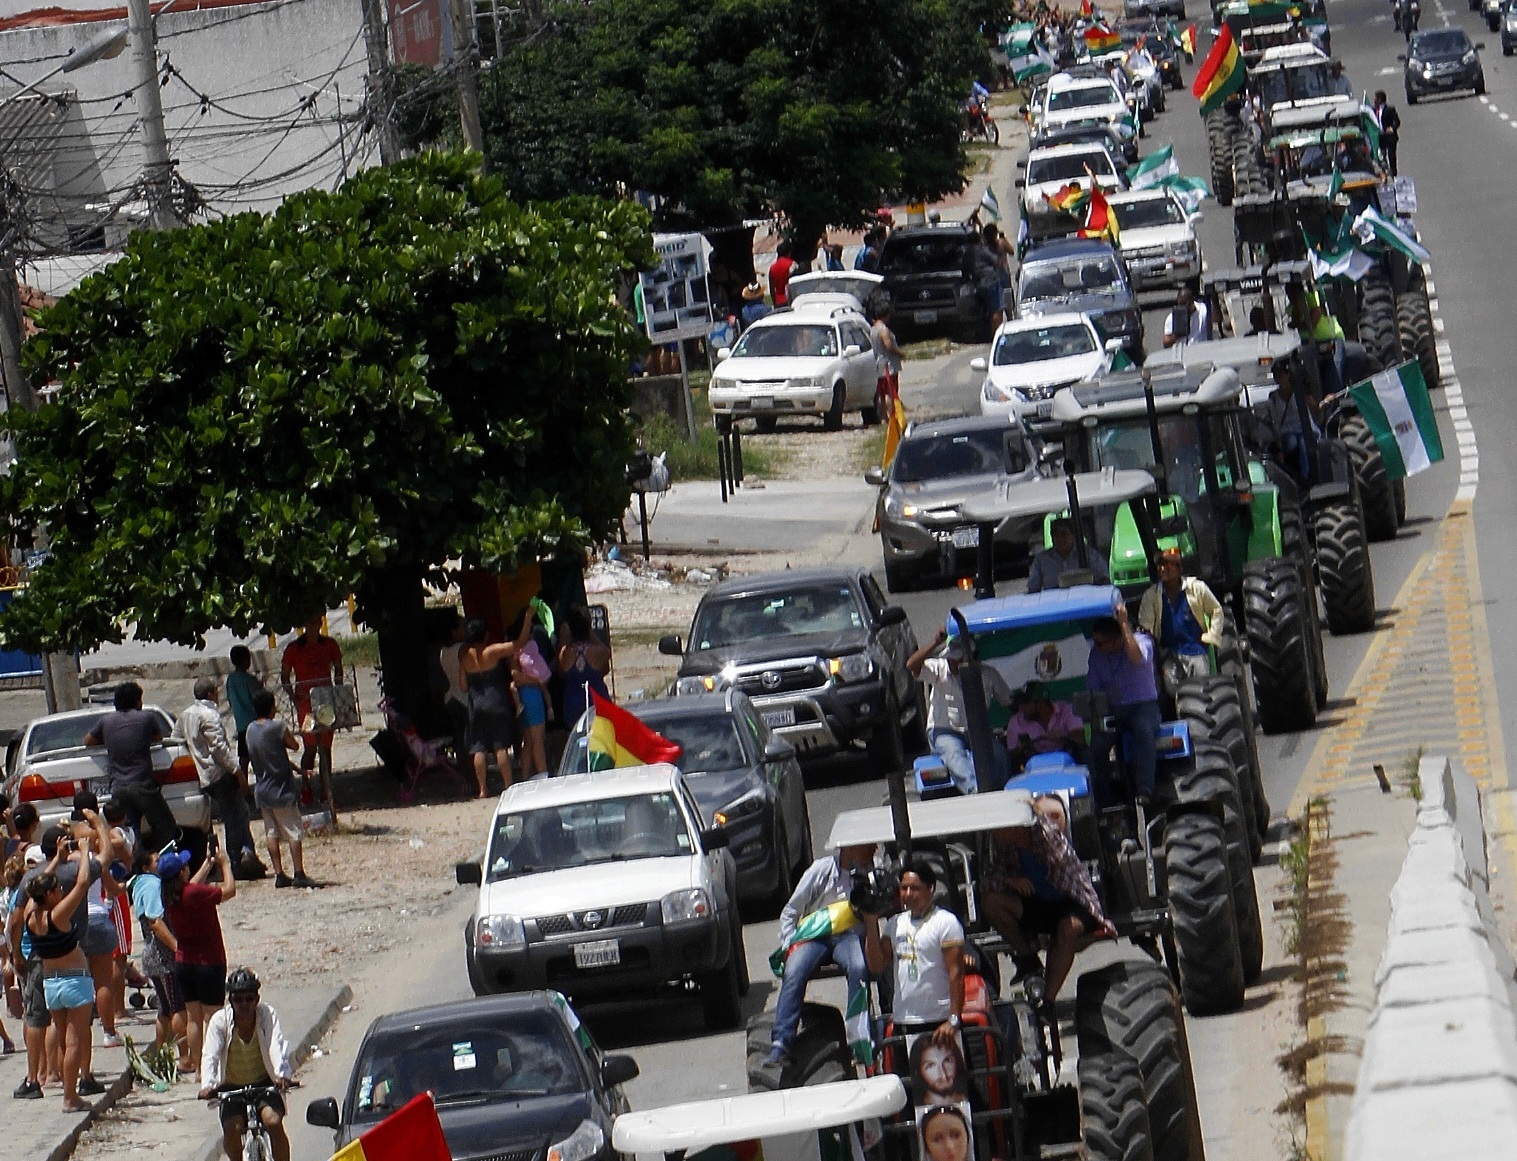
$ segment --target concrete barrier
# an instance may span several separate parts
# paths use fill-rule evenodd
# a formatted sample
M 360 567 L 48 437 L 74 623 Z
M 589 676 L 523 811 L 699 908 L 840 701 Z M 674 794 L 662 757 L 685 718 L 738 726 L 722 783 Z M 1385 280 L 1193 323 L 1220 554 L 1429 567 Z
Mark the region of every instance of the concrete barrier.
M 1392 913 L 1384 952 L 1375 976 L 1376 998 L 1367 1026 L 1363 1054 L 1343 1150 L 1344 1161 L 1461 1161 L 1517 1155 L 1517 964 L 1500 938 L 1489 893 L 1488 851 L 1479 788 L 1470 777 L 1453 769 L 1446 757 L 1422 758 L 1419 773 L 1422 791 L 1417 820 L 1400 876 L 1391 893 Z

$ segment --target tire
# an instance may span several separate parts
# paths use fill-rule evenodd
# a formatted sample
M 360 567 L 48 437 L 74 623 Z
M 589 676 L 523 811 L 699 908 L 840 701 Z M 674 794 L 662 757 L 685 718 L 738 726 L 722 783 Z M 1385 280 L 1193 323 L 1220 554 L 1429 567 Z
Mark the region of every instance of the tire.
M 777 809 L 773 831 L 774 837 L 773 848 L 777 865 L 776 884 L 771 893 L 765 898 L 763 908 L 766 917 L 777 917 L 789 899 L 794 889 L 794 871 L 788 857 L 788 839 L 783 820 L 779 818 Z
M 1079 1091 L 1085 1143 L 1090 1161 L 1154 1161 L 1153 1145 L 1142 1075 L 1136 1060 L 1119 1049 L 1089 1056 L 1081 1052 L 1078 1062 Z
M 741 1000 L 742 988 L 740 965 L 746 962 L 744 946 L 740 934 L 730 943 L 728 963 L 722 968 L 702 976 L 699 981 L 699 994 L 705 1026 L 709 1032 L 724 1032 L 737 1028 L 742 1022 Z
M 1270 184 L 1252 135 L 1240 125 L 1234 131 L 1232 144 L 1235 196 L 1250 195 L 1264 195 L 1269 192 Z
M 1245 989 L 1244 968 L 1235 913 L 1224 824 L 1207 814 L 1185 813 L 1166 820 L 1165 853 L 1168 899 L 1181 991 L 1187 1011 L 1194 1015 L 1233 1012 L 1242 1006 Z
M 1395 305 L 1399 338 L 1404 358 L 1416 360 L 1429 390 L 1441 388 L 1435 329 L 1430 305 L 1424 285 L 1415 285 L 1396 298 Z
M 910 725 L 903 730 L 903 744 L 905 748 L 905 758 L 912 759 L 927 754 L 931 748 L 926 722 L 927 715 L 925 697 L 921 686 L 914 683 L 915 687 L 916 712 Z
M 1219 673 L 1233 682 L 1237 691 L 1240 711 L 1243 717 L 1245 735 L 1250 753 L 1249 766 L 1253 773 L 1252 787 L 1253 813 L 1261 844 L 1267 839 L 1273 813 L 1263 784 L 1262 765 L 1258 748 L 1258 721 L 1255 709 L 1255 695 L 1251 676 L 1238 643 L 1237 631 L 1230 613 L 1224 608 L 1226 623 L 1222 645 L 1217 652 Z
M 842 430 L 843 423 L 845 396 L 843 384 L 836 384 L 833 389 L 831 406 L 823 417 L 823 424 L 824 430 L 833 432 Z
M 1404 91 L 1405 100 L 1408 106 L 1416 106 L 1418 98 L 1410 87 L 1406 87 Z
M 1226 207 L 1232 204 L 1235 191 L 1234 183 L 1232 135 L 1229 119 L 1224 109 L 1215 109 L 1203 118 L 1207 136 L 1208 154 L 1213 192 L 1220 206 Z
M 1256 748 L 1251 745 L 1237 686 L 1231 677 L 1219 676 L 1188 680 L 1181 685 L 1176 697 L 1178 716 L 1189 724 L 1193 741 L 1213 743 L 1225 750 L 1230 762 L 1230 772 L 1243 818 L 1244 833 L 1251 866 L 1262 856 L 1263 829 L 1255 815 Z
M 1318 573 L 1330 631 L 1336 636 L 1370 631 L 1374 628 L 1376 607 L 1372 564 L 1361 513 L 1353 497 L 1318 508 L 1314 518 Z
M 1243 593 L 1247 633 L 1260 727 L 1267 734 L 1304 730 L 1315 726 L 1317 710 L 1312 641 L 1308 639 L 1310 624 L 1302 590 L 1300 569 L 1296 562 L 1276 557 L 1246 563 L 1243 572 Z
M 1326 707 L 1328 685 L 1322 627 L 1318 607 L 1313 548 L 1307 534 L 1302 511 L 1298 505 L 1288 504 L 1280 510 L 1279 520 L 1281 532 L 1282 556 L 1288 560 L 1296 562 L 1306 583 L 1301 589 L 1303 622 L 1306 628 L 1304 639 L 1308 648 L 1307 660 L 1310 664 L 1314 703 L 1319 711 Z
M 1360 284 L 1361 292 L 1359 315 L 1359 339 L 1385 368 L 1400 363 L 1400 343 L 1396 328 L 1395 301 L 1391 285 L 1384 271 L 1377 267 L 1365 275 Z
M 1124 960 L 1081 975 L 1078 981 L 1075 1018 L 1079 1057 L 1100 1057 L 1117 1051 L 1136 1062 L 1143 1082 L 1154 1161 L 1202 1161 L 1197 1103 L 1182 1014 L 1168 973 L 1160 966 L 1144 960 Z
M 854 1078 L 856 1074 L 847 1042 L 843 1016 L 835 1007 L 807 1001 L 803 1005 L 795 1042 L 791 1050 L 791 1063 L 781 1072 L 763 1068 L 762 1063 L 771 1049 L 774 1020 L 773 1010 L 756 1016 L 748 1022 L 746 1050 L 749 1091 L 773 1091 L 776 1087 L 789 1088 Z
M 885 777 L 892 771 L 903 768 L 905 748 L 898 704 L 893 697 L 886 698 L 886 724 L 875 728 L 867 742 L 867 757 L 872 773 L 878 777 Z
M 1360 415 L 1351 415 L 1344 418 L 1337 433 L 1347 449 L 1359 487 L 1366 535 L 1373 542 L 1387 541 L 1395 538 L 1401 522 L 1398 514 L 1395 484 L 1402 482 L 1389 480 L 1381 451 L 1365 420 Z

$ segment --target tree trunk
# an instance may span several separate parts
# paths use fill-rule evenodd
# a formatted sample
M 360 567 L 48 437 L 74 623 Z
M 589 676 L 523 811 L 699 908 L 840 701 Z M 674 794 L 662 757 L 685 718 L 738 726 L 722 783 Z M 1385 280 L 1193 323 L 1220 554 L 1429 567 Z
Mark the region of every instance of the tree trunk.
M 425 629 L 422 567 L 412 564 L 400 564 L 376 572 L 360 595 L 360 619 L 377 631 L 381 662 L 384 695 L 427 737 L 447 732 L 446 727 L 439 729 L 438 717 L 445 714 L 435 694 L 431 678 L 432 657 Z

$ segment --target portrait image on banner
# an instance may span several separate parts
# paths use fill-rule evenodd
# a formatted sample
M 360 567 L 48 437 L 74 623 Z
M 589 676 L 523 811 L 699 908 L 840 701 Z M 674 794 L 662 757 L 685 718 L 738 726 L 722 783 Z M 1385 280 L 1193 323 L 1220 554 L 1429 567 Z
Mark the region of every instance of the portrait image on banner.
M 654 245 L 661 262 L 658 267 L 640 274 L 648 338 L 655 342 L 671 342 L 682 339 L 706 337 L 712 326 L 712 312 L 707 280 L 707 241 L 701 234 L 664 235 L 654 234 Z
M 919 1138 L 921 1161 L 973 1161 L 974 1153 L 969 1074 L 960 1036 L 944 1041 L 925 1033 L 907 1038 L 909 1082 Z

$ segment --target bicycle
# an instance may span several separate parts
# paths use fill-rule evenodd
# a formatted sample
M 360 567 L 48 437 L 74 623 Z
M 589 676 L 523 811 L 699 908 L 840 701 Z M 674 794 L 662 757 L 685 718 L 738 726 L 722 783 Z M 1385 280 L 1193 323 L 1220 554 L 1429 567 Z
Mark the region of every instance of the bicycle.
M 275 1084 L 255 1084 L 246 1086 L 220 1087 L 212 1096 L 219 1112 L 228 1099 L 242 1100 L 245 1117 L 242 1145 L 243 1161 L 273 1161 L 272 1143 L 267 1128 L 263 1122 L 257 1099 L 271 1094 L 278 1095 L 283 1103 L 283 1094 Z

